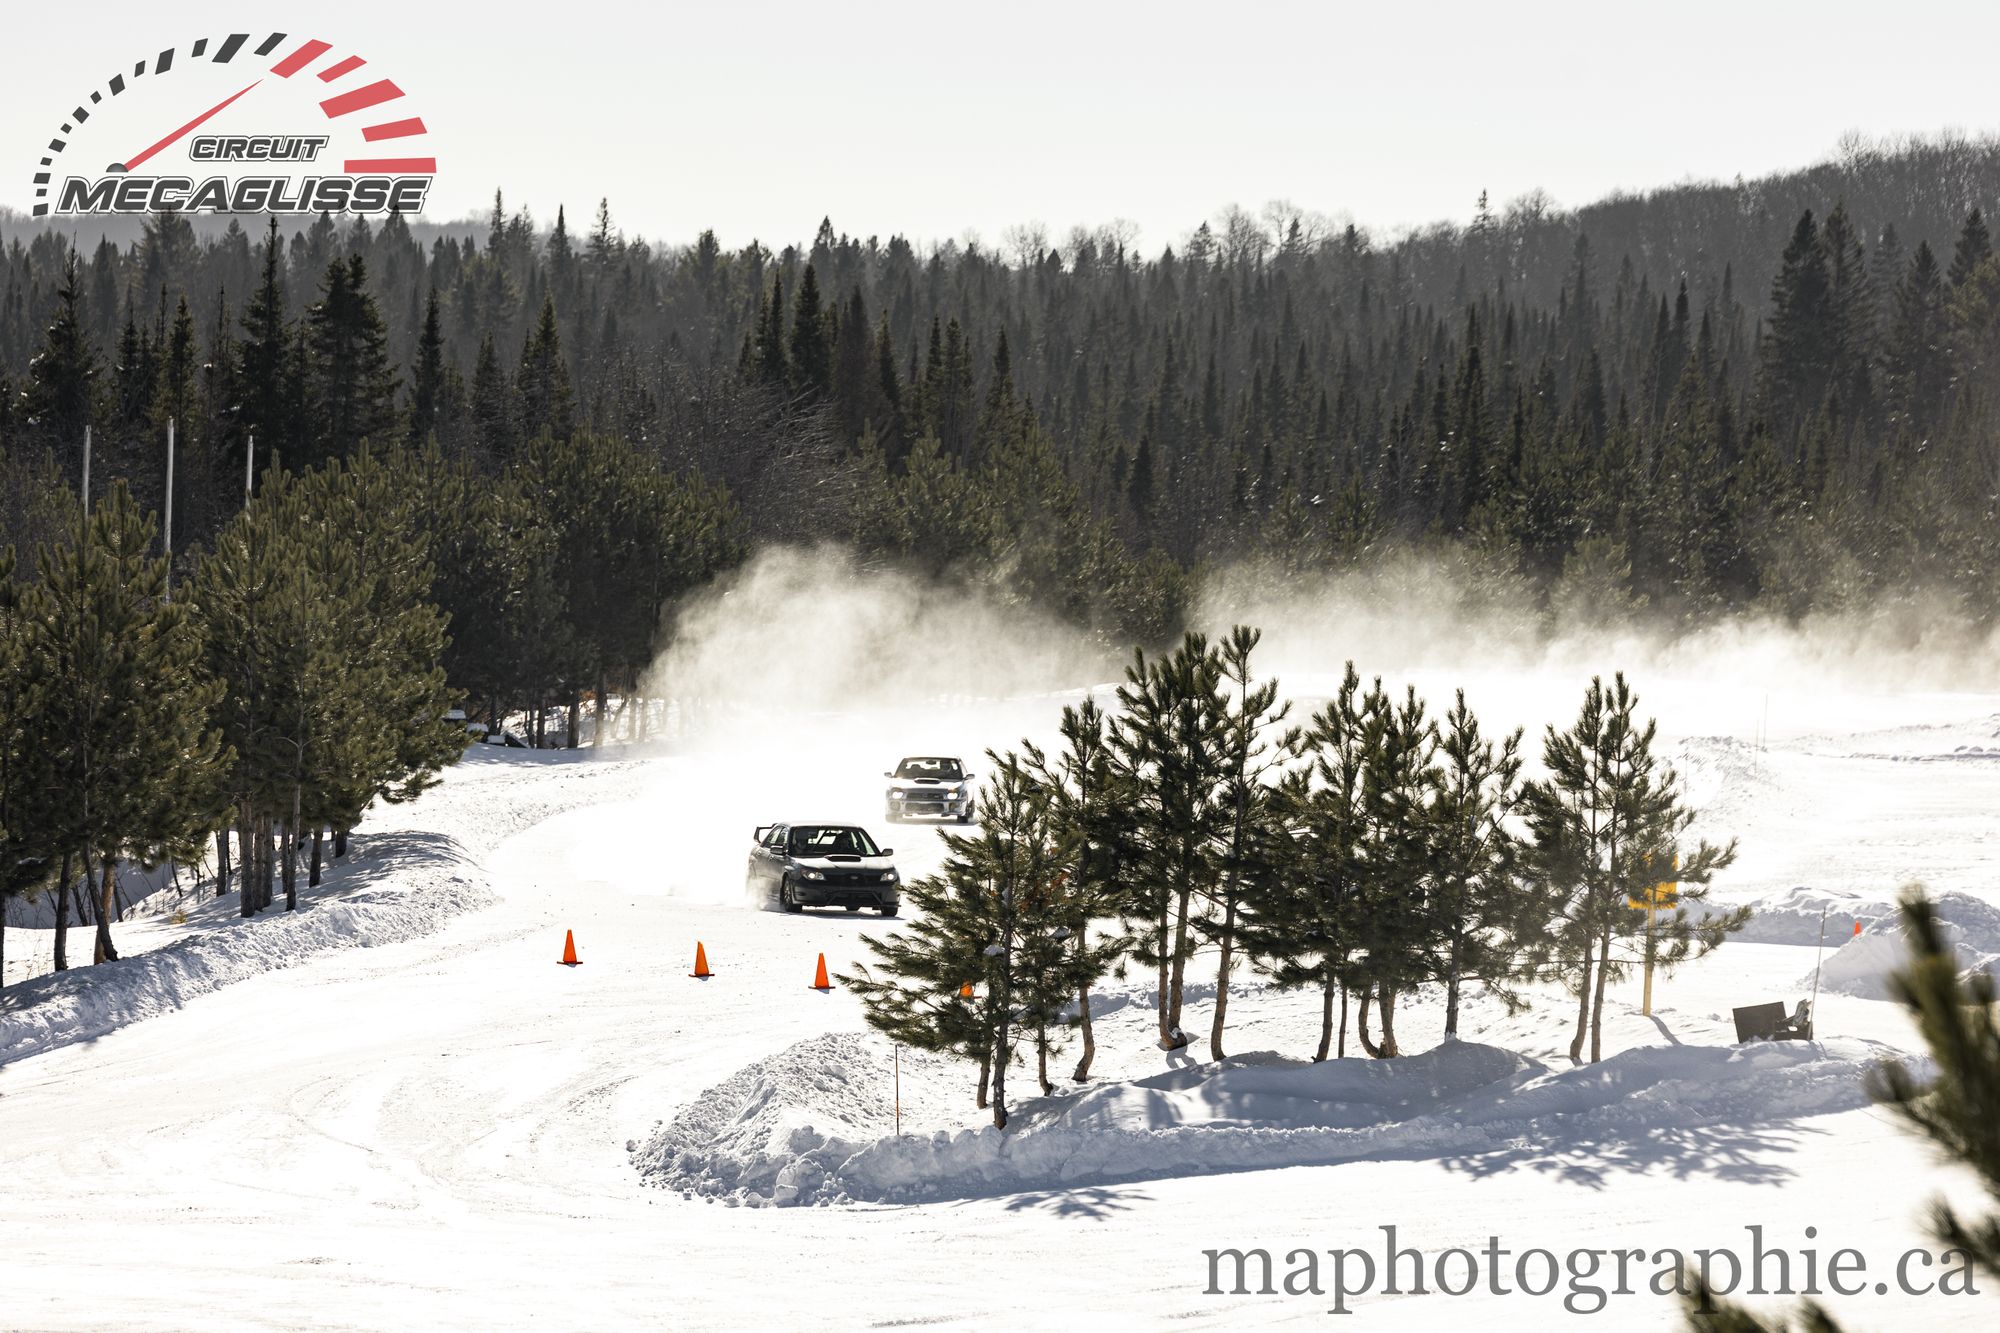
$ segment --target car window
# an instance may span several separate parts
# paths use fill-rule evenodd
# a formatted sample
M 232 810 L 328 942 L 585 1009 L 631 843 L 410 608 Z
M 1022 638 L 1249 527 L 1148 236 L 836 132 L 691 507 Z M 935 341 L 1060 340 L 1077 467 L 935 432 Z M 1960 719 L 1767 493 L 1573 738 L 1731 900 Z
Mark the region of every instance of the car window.
M 880 854 L 877 846 L 864 829 L 848 826 L 817 826 L 792 829 L 790 837 L 790 847 L 793 855 L 815 857 L 838 855 L 876 856 Z
M 943 757 L 913 757 L 904 759 L 896 771 L 896 777 L 911 780 L 923 778 L 957 782 L 964 774 L 957 758 Z
M 768 832 L 764 841 L 764 846 L 775 849 L 781 847 L 785 841 L 786 826 L 779 825 L 774 827 Z

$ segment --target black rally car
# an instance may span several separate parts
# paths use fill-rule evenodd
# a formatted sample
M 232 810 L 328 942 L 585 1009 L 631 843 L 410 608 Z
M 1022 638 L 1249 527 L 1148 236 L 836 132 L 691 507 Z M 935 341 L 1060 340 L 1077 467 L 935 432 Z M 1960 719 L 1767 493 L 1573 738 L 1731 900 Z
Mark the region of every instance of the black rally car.
M 879 847 L 865 829 L 853 825 L 781 823 L 757 827 L 749 860 L 745 889 L 759 903 L 774 903 L 790 913 L 809 907 L 842 907 L 851 912 L 872 908 L 889 918 L 899 911 L 900 877 L 891 858 L 892 849 Z

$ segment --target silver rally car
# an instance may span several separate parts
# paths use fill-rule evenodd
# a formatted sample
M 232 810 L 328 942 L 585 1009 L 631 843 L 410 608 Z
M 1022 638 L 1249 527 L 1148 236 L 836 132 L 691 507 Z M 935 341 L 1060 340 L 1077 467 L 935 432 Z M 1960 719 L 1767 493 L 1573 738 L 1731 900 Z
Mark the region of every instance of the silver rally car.
M 958 758 L 939 756 L 905 757 L 893 771 L 883 774 L 889 780 L 886 791 L 886 817 L 892 823 L 920 817 L 954 819 L 962 825 L 971 822 L 974 809 L 973 775 L 966 771 Z
M 748 865 L 746 890 L 757 903 L 774 903 L 787 912 L 800 912 L 806 907 L 841 907 L 852 913 L 871 907 L 887 918 L 898 915 L 900 877 L 891 858 L 893 849 L 879 847 L 865 829 L 853 825 L 780 823 L 756 828 Z

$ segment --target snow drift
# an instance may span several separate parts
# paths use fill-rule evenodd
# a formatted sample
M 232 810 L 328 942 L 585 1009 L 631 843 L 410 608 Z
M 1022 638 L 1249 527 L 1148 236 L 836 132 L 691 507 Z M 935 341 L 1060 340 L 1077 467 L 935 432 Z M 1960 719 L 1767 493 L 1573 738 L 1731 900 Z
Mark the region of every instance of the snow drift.
M 280 911 L 195 934 L 118 961 L 43 976 L 8 987 L 0 1014 L 0 1066 L 69 1043 L 94 1039 L 118 1027 L 183 1006 L 190 999 L 265 972 L 295 965 L 329 949 L 383 945 L 429 934 L 460 913 L 490 903 L 492 896 L 483 872 L 456 839 L 443 834 L 406 832 L 357 839 L 354 861 L 342 879 L 360 879 L 366 886 L 333 899 L 323 898 L 294 913 Z M 87 929 L 71 935 L 88 960 L 91 935 Z M 233 913 L 233 897 L 218 904 Z
M 292 967 L 329 950 L 387 945 L 433 934 L 462 913 L 489 906 L 495 899 L 485 866 L 475 852 L 556 814 L 632 789 L 644 769 L 634 762 L 585 762 L 582 754 L 502 752 L 475 746 L 417 806 L 395 805 L 373 809 L 355 838 L 351 858 L 330 867 L 320 889 L 300 888 L 301 911 L 272 910 L 248 921 L 238 916 L 235 896 L 190 904 L 185 925 L 169 926 L 159 918 L 113 927 L 124 959 L 18 981 L 0 992 L 0 1066 L 181 1007 L 191 999 L 272 970 Z M 91 931 L 72 927 L 71 946 L 89 958 Z
M 1909 946 L 1892 912 L 1887 918 L 1865 926 L 1862 934 L 1847 936 L 1847 941 L 1823 960 L 1819 978 L 1820 989 L 1867 999 L 1891 1000 L 1890 977 L 1909 963 Z M 2000 978 L 2000 908 L 1966 894 L 1953 892 L 1937 895 L 1934 900 L 1945 938 L 1954 951 L 1962 979 L 1984 970 Z M 1810 989 L 1814 975 L 1808 971 L 1798 984 Z
M 1753 916 L 1744 928 L 1729 937 L 1734 942 L 1816 947 L 1822 943 L 1836 947 L 1851 936 L 1853 923 L 1860 922 L 1865 933 L 1886 933 L 1901 938 L 1896 925 L 1900 915 L 1894 902 L 1883 897 L 1800 886 L 1752 900 Z
M 1627 1050 L 1597 1065 L 1557 1071 L 1495 1046 L 1458 1042 L 1395 1061 L 1336 1060 L 1312 1065 L 1261 1053 L 1023 1103 L 1005 1134 L 989 1128 L 884 1136 L 880 1092 L 888 1072 L 862 1037 L 833 1035 L 805 1041 L 742 1069 L 632 1151 L 642 1178 L 658 1187 L 745 1204 L 916 1202 L 1143 1179 L 1389 1158 L 1469 1158 L 1563 1142 L 1586 1154 L 1591 1144 L 1613 1144 L 1620 1161 L 1641 1166 L 1670 1152 L 1661 1142 L 1853 1109 L 1869 1104 L 1865 1077 L 1892 1049 L 1859 1039 L 1727 1047 L 1667 1046 Z

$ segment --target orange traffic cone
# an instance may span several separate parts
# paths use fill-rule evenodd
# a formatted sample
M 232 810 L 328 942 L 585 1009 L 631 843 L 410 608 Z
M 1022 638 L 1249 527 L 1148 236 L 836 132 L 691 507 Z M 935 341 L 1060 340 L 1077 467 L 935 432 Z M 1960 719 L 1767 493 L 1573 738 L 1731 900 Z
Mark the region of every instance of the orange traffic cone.
M 826 992 L 832 989 L 828 974 L 824 952 L 818 954 L 818 960 L 815 978 L 811 988 L 822 992 Z
M 967 982 L 962 985 L 959 993 L 960 997 L 969 999 L 974 997 L 974 988 L 972 983 Z
M 581 964 L 577 955 L 572 931 L 566 931 L 565 943 L 562 958 L 558 961 L 562 965 L 574 967 Z
M 1853 935 L 1858 936 L 1862 933 L 1862 926 L 1860 920 L 1855 920 L 1853 927 Z
M 707 961 L 703 944 L 698 940 L 695 969 L 690 975 L 695 978 L 702 979 L 707 979 L 713 975 Z

